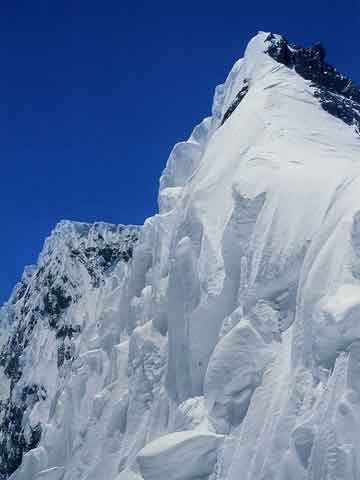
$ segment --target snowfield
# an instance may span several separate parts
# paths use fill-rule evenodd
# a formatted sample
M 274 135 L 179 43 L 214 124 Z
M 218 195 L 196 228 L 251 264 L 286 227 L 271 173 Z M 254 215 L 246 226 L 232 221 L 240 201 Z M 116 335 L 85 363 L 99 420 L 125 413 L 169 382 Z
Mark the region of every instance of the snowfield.
M 301 50 L 283 43 L 282 37 L 261 32 L 249 42 L 244 57 L 236 62 L 224 84 L 216 88 L 211 116 L 195 128 L 189 140 L 175 145 L 160 181 L 159 213 L 139 227 L 61 222 L 46 242 L 37 266 L 27 270 L 0 314 L 0 478 L 15 480 L 351 480 L 360 478 L 360 138 L 356 125 L 329 108 L 323 85 L 298 73 L 308 60 L 323 68 L 323 55 L 319 47 Z M 337 96 L 341 112 L 343 95 L 326 85 L 330 95 Z M 342 92 L 347 106 L 356 99 L 348 90 Z M 291 65 L 283 51 L 297 52 Z M 322 98 L 313 92 L 322 87 Z

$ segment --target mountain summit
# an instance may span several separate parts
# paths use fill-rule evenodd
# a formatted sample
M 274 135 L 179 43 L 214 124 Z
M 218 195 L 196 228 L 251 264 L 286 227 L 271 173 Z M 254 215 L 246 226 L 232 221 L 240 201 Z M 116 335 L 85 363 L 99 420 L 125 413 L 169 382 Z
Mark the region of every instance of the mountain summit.
M 211 116 L 197 125 L 188 141 L 175 144 L 160 180 L 159 212 L 141 227 L 61 221 L 46 242 L 37 265 L 28 268 L 0 313 L 0 478 L 15 480 L 245 480 L 354 480 L 360 476 L 360 257 L 360 88 L 325 61 L 325 50 L 319 43 L 307 49 L 289 42 L 279 35 L 261 32 L 249 42 L 244 57 L 236 62 L 223 85 L 216 87 Z

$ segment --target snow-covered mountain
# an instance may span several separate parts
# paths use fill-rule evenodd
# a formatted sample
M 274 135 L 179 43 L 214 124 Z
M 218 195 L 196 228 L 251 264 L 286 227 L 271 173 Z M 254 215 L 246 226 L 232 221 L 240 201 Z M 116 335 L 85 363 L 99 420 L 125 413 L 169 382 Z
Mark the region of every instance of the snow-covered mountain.
M 195 128 L 189 140 L 174 146 L 160 181 L 159 212 L 141 227 L 61 222 L 46 241 L 37 265 L 28 269 L 0 313 L 0 474 L 12 480 L 323 480 L 354 480 L 360 478 L 360 217 L 360 88 L 325 62 L 325 51 L 320 44 L 307 49 L 290 43 L 278 35 L 261 32 L 249 42 L 244 57 L 236 62 L 224 84 L 216 88 L 211 116 Z

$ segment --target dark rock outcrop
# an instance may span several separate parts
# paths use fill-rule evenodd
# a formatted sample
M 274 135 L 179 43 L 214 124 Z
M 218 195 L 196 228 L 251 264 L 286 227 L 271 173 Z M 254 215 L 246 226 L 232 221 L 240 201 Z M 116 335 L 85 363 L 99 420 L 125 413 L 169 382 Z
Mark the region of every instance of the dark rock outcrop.
M 314 89 L 314 96 L 318 98 L 323 109 L 332 115 L 340 119 L 348 125 L 353 125 L 359 134 L 360 132 L 360 87 L 355 84 L 346 76 L 337 71 L 337 69 L 325 62 L 326 53 L 324 47 L 319 43 L 307 48 L 302 47 L 298 45 L 290 43 L 284 38 L 270 34 L 267 39 L 269 45 L 267 52 L 273 59 L 289 68 L 293 68 L 300 76 L 309 81 Z

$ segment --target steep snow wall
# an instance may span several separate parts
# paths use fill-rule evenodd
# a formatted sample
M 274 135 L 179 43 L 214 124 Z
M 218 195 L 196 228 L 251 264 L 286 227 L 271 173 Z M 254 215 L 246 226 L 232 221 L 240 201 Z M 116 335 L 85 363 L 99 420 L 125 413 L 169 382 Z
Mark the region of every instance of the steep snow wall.
M 211 116 L 197 126 L 188 141 L 175 145 L 160 181 L 158 214 L 148 219 L 142 228 L 61 222 L 46 243 L 37 266 L 25 271 L 24 277 L 1 312 L 0 472 L 13 480 L 100 480 L 194 479 L 225 480 L 347 480 L 359 478 L 360 406 L 360 331 L 357 320 L 360 309 L 360 237 L 358 88 L 325 62 L 325 52 L 319 45 L 305 50 L 276 35 L 260 32 L 248 45 L 244 57 L 236 62 L 224 84 L 216 88 Z

